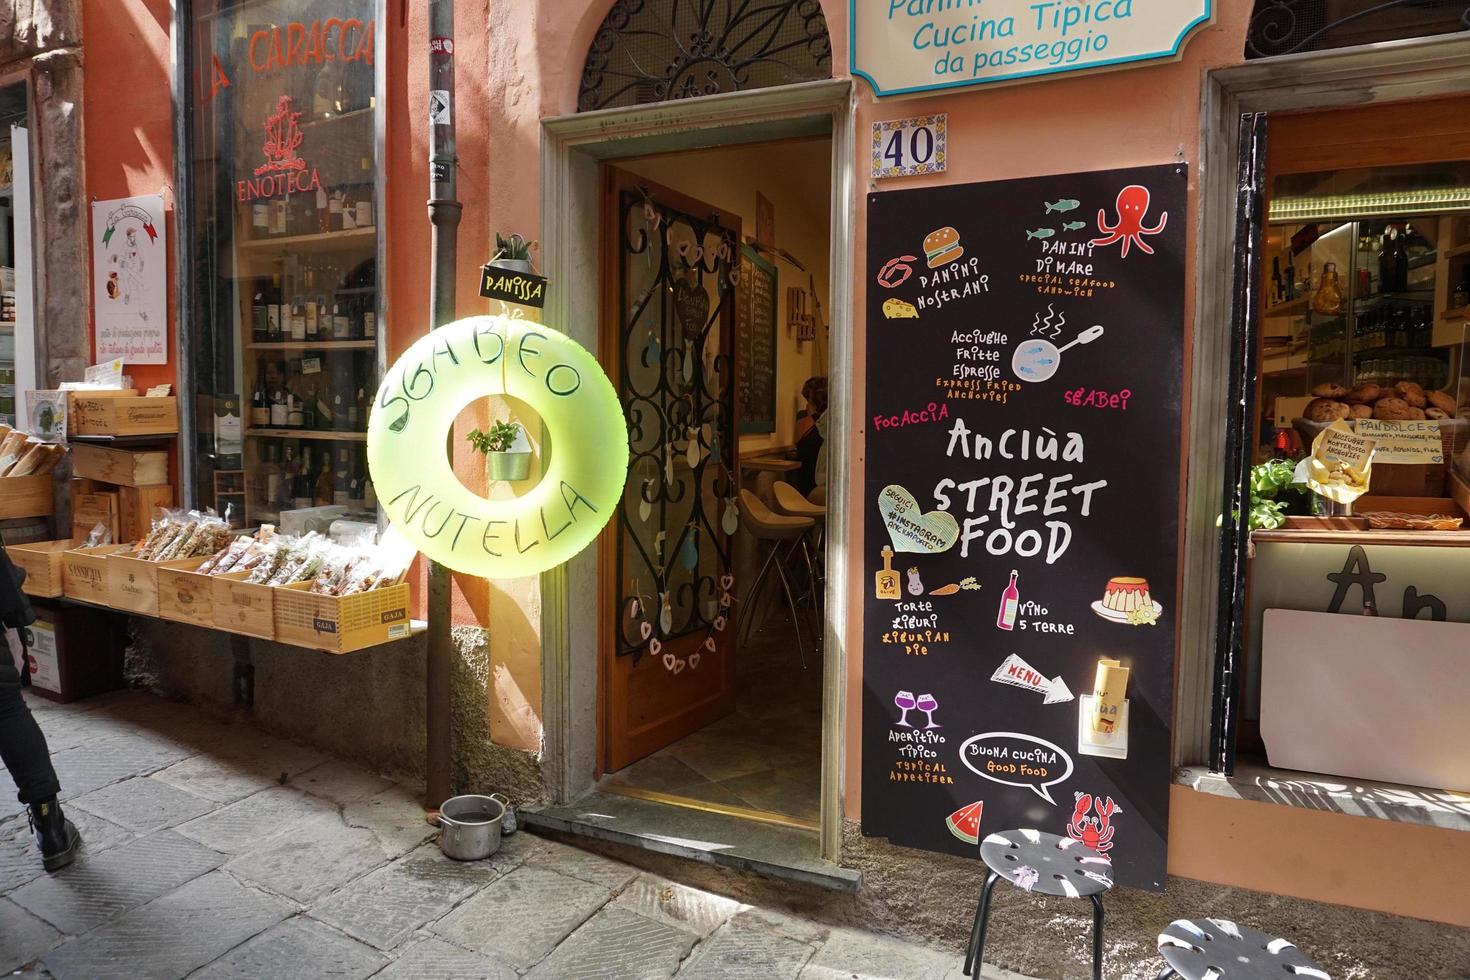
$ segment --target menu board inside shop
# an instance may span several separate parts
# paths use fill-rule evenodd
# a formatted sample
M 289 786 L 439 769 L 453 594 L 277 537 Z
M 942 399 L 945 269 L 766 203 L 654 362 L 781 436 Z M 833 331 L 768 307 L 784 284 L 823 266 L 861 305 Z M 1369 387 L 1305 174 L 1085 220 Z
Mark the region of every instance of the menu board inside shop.
M 1170 772 L 1179 505 L 1187 166 L 1169 165 L 878 193 L 868 196 L 867 343 L 862 798 L 862 832 L 908 846 L 974 857 L 986 834 L 1037 828 L 1091 845 L 1109 857 L 1117 884 L 1158 889 L 1164 882 Z
M 762 259 L 750 247 L 742 247 L 742 254 L 738 314 L 738 373 L 740 428 L 741 434 L 762 434 L 775 432 L 776 404 L 776 307 L 777 271 L 774 265 Z

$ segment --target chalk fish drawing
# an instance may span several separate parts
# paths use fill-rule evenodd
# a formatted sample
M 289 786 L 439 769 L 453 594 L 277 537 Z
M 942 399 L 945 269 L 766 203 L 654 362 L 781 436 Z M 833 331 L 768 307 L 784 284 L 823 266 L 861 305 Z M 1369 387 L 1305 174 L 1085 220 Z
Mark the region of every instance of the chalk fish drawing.
M 1077 209 L 1080 205 L 1080 201 L 1073 199 L 1062 199 L 1054 203 L 1047 203 L 1045 213 L 1050 214 L 1054 212 L 1063 213 Z
M 1075 221 L 1073 222 L 1067 222 L 1062 225 L 1062 229 L 1065 231 L 1077 231 L 1087 227 L 1086 222 L 1080 221 Z
M 1055 236 L 1055 230 L 1052 228 L 1040 228 L 1035 230 L 1028 230 L 1026 233 L 1028 241 L 1034 239 L 1047 239 Z

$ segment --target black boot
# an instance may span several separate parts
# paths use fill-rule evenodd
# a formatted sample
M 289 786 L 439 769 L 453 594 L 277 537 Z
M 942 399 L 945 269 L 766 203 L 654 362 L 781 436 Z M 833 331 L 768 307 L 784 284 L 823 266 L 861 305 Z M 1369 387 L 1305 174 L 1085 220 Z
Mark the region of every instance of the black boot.
M 51 872 L 69 865 L 74 859 L 81 842 L 80 834 L 70 820 L 66 819 L 56 798 L 52 798 L 46 801 L 30 804 L 28 814 L 32 831 L 43 856 L 43 864 L 46 871 Z

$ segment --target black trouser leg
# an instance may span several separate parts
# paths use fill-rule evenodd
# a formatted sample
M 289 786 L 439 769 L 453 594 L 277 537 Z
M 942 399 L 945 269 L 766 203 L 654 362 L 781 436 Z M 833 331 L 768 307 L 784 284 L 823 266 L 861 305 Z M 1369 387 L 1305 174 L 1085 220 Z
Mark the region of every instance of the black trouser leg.
M 59 785 L 44 736 L 22 697 L 20 677 L 11 660 L 10 650 L 0 635 L 0 756 L 19 790 L 18 799 L 23 804 L 37 803 L 56 797 L 59 792 Z
M 988 919 L 989 905 L 994 887 L 1001 876 L 997 873 L 991 872 L 982 888 L 979 902 L 972 925 L 972 929 L 964 971 L 967 976 L 978 977 L 980 973 Z
M 1100 895 L 1092 895 L 1091 899 L 1094 906 L 1093 961 L 1093 974 L 1094 980 L 1102 980 L 1103 940 L 1103 929 L 1104 913 Z

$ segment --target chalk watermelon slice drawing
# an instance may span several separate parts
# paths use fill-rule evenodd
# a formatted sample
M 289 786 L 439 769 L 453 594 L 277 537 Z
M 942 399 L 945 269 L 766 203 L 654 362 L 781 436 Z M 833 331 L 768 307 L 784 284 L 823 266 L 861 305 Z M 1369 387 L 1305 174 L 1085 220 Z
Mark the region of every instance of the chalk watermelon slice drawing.
M 984 806 L 983 801 L 977 801 L 959 809 L 946 818 L 946 824 L 951 833 L 957 838 L 970 844 L 979 844 L 979 826 Z

